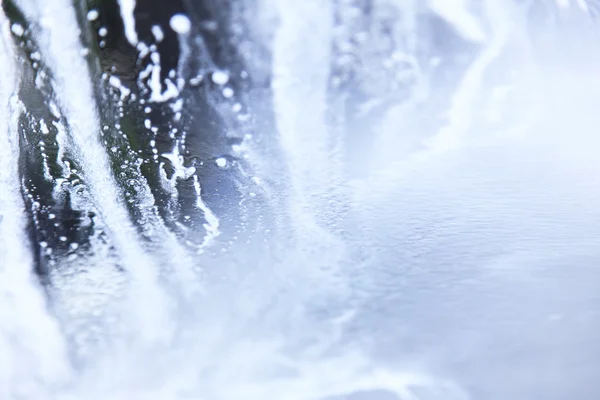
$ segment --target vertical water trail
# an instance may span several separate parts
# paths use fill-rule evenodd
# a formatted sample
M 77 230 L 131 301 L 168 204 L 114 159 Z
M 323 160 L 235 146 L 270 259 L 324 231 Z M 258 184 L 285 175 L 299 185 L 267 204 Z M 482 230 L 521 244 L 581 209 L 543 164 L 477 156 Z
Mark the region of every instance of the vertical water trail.
M 468 40 L 479 43 L 485 42 L 487 34 L 482 27 L 481 21 L 472 13 L 473 3 L 469 0 L 428 0 L 428 6 L 430 10 L 444 19 L 451 25 L 464 37 Z
M 466 71 L 458 89 L 454 95 L 448 114 L 449 122 L 434 137 L 427 141 L 428 152 L 434 154 L 450 150 L 459 146 L 464 141 L 463 136 L 468 132 L 470 123 L 477 120 L 475 114 L 478 104 L 479 97 L 482 93 L 486 71 L 501 54 L 514 27 L 512 22 L 516 16 L 515 6 L 507 2 L 499 0 L 487 0 L 483 3 L 484 15 L 490 34 L 490 38 L 483 50 L 477 58 Z
M 390 398 L 407 399 L 420 399 L 412 387 L 419 387 L 424 392 L 439 390 L 439 398 L 458 399 L 467 398 L 459 388 L 448 389 L 438 379 L 428 379 L 416 372 L 407 379 L 395 368 L 379 370 L 377 363 L 361 347 L 351 350 L 353 344 L 340 343 L 347 322 L 353 318 L 356 299 L 352 298 L 354 283 L 350 264 L 358 263 L 353 248 L 362 244 L 351 242 L 349 246 L 341 240 L 352 234 L 341 233 L 335 228 L 345 225 L 346 187 L 341 148 L 344 143 L 343 130 L 330 126 L 329 119 L 334 111 L 330 108 L 334 26 L 334 3 L 329 1 L 309 1 L 293 3 L 281 1 L 276 3 L 279 17 L 273 43 L 273 77 L 272 86 L 278 137 L 286 161 L 288 190 L 288 203 L 286 207 L 295 234 L 292 244 L 291 256 L 284 271 L 289 277 L 295 272 L 294 267 L 301 271 L 304 279 L 295 279 L 293 302 L 309 306 L 316 299 L 325 298 L 326 317 L 318 321 L 312 320 L 306 327 L 315 334 L 314 344 L 310 346 L 293 362 L 300 373 L 298 378 L 276 381 L 257 388 L 256 398 L 264 398 L 264 393 L 283 393 L 283 388 L 299 387 L 299 398 L 352 398 L 362 392 L 368 398 L 369 393 L 386 392 Z M 287 341 L 292 344 L 306 333 L 299 329 Z M 343 352 L 341 359 L 331 359 L 329 353 Z M 296 316 L 290 312 L 284 317 L 292 320 Z M 359 232 L 357 242 L 365 239 Z
M 153 342 L 167 338 L 172 327 L 167 314 L 167 300 L 158 283 L 159 268 L 139 243 L 137 233 L 121 200 L 121 195 L 111 174 L 107 155 L 98 139 L 100 128 L 89 73 L 83 55 L 78 26 L 71 2 L 63 0 L 49 2 L 43 1 L 24 0 L 19 3 L 29 18 L 40 23 L 39 41 L 46 52 L 47 63 L 55 73 L 57 100 L 67 114 L 70 123 L 72 139 L 78 149 L 85 175 L 90 185 L 90 189 L 114 242 L 124 267 L 131 278 L 131 286 L 128 296 L 134 308 L 132 317 L 136 320 L 135 329 L 143 332 L 142 339 Z
M 15 57 L 9 32 L 11 28 L 4 14 L 0 13 L 0 73 L 2 77 L 0 85 L 0 209 L 0 398 L 6 399 L 27 398 L 46 398 L 49 394 L 45 391 L 64 383 L 70 374 L 66 353 L 66 347 L 56 322 L 49 313 L 40 287 L 34 274 L 30 247 L 25 232 L 26 228 L 24 206 L 20 193 L 18 166 L 19 147 L 17 130 L 19 101 L 16 96 L 18 78 L 15 73 Z
M 338 131 L 329 128 L 328 101 L 334 15 L 332 1 L 309 0 L 295 3 L 284 1 L 277 2 L 278 25 L 275 30 L 272 48 L 272 91 L 275 119 L 279 142 L 285 162 L 286 202 L 284 209 L 289 221 L 285 232 L 291 236 L 295 254 L 287 266 L 294 266 L 294 272 L 286 268 L 286 274 L 297 273 L 296 279 L 306 279 L 305 284 L 297 286 L 294 290 L 299 290 L 304 286 L 302 295 L 313 301 L 321 296 L 332 297 L 346 292 L 346 285 L 340 278 L 341 260 L 345 257 L 346 249 L 340 237 L 345 206 L 342 155 L 342 137 Z
M 490 134 L 485 130 L 476 133 L 481 137 L 473 137 L 467 136 L 474 134 L 477 123 L 481 121 L 483 113 L 481 107 L 486 88 L 486 78 L 492 68 L 514 38 L 523 27 L 516 24 L 521 22 L 523 10 L 517 5 L 510 2 L 487 0 L 482 3 L 482 13 L 476 17 L 466 9 L 453 11 L 456 17 L 463 16 L 466 20 L 452 20 L 452 23 L 469 25 L 471 19 L 476 20 L 486 34 L 486 38 L 483 42 L 476 58 L 470 63 L 465 71 L 451 71 L 458 79 L 457 88 L 452 92 L 448 109 L 444 111 L 447 122 L 429 137 L 418 131 L 422 129 L 410 113 L 418 113 L 419 103 L 392 107 L 377 124 L 379 132 L 375 138 L 373 155 L 377 155 L 368 178 L 370 185 L 357 185 L 357 192 L 368 196 L 378 193 L 388 193 L 402 173 L 433 158 L 457 149 L 467 144 L 467 140 L 480 140 L 482 135 Z M 421 134 L 419 141 L 421 146 L 408 153 L 404 152 L 402 144 L 407 132 L 415 131 Z M 431 88 L 431 90 L 447 90 L 443 88 Z M 377 188 L 383 191 L 372 190 L 368 188 Z M 426 97 L 417 101 L 428 101 Z M 523 34 L 519 38 L 523 40 Z
M 296 210 L 304 214 L 321 214 L 320 217 L 327 217 L 327 202 L 335 200 L 330 188 L 340 188 L 341 180 L 341 163 L 339 151 L 339 138 L 332 135 L 327 125 L 327 94 L 330 72 L 333 20 L 333 10 L 331 2 L 311 0 L 292 5 L 288 2 L 278 2 L 279 24 L 276 30 L 273 48 L 273 80 L 272 84 L 277 126 L 281 145 L 288 161 L 291 190 L 294 204 L 302 209 Z

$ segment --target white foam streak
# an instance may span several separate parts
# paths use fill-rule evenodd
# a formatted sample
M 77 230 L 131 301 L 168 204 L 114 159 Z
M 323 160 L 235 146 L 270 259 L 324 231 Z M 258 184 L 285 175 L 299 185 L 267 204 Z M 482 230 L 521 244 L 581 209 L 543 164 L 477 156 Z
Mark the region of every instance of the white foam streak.
M 61 166 L 62 172 L 62 177 L 68 177 L 71 173 L 70 169 L 67 163 L 64 161 L 65 151 L 68 145 L 68 139 L 66 129 L 61 121 L 53 121 L 53 124 L 57 130 L 56 138 L 57 148 L 57 163 Z
M 157 52 L 151 52 L 151 58 L 152 64 L 148 66 L 150 77 L 148 84 L 151 94 L 149 101 L 159 103 L 174 99 L 180 94 L 181 87 L 176 86 L 171 79 L 167 78 L 164 81 L 166 88 L 164 92 L 162 91 L 161 76 L 161 65 L 160 54 Z M 147 73 L 140 74 L 140 79 Z
M 120 7 L 122 19 L 124 24 L 126 37 L 130 44 L 135 47 L 138 42 L 138 38 L 135 23 L 134 12 L 136 4 L 136 0 L 119 0 L 118 2 Z
M 203 225 L 207 232 L 206 236 L 204 238 L 202 243 L 199 248 L 199 252 L 203 252 L 206 248 L 208 246 L 213 242 L 216 237 L 220 235 L 219 228 L 219 220 L 209 207 L 203 202 L 201 195 L 201 188 L 199 180 L 197 175 L 194 175 L 193 177 L 195 192 L 196 190 L 197 201 L 196 206 L 204 213 L 204 217 L 207 222 Z
M 93 197 L 101 207 L 102 216 L 112 236 L 124 266 L 132 279 L 132 289 L 129 294 L 135 310 L 133 315 L 138 321 L 137 327 L 144 333 L 144 338 L 152 342 L 166 338 L 169 328 L 166 299 L 157 283 L 158 266 L 144 251 L 137 239 L 137 232 L 131 223 L 127 212 L 120 200 L 121 196 L 114 180 L 110 173 L 111 169 L 103 147 L 98 140 L 100 130 L 89 73 L 84 59 L 81 55 L 77 23 L 72 5 L 68 0 L 44 1 L 27 0 L 22 2 L 22 6 L 33 20 L 41 21 L 44 32 L 39 37 L 42 48 L 46 50 L 46 60 L 55 74 L 57 98 L 62 102 L 62 108 L 68 117 L 74 145 L 78 148 L 80 160 Z
M 109 84 L 114 87 L 120 91 L 120 96 L 121 100 L 125 100 L 131 93 L 131 91 L 126 87 L 122 84 L 119 78 L 113 75 L 109 79 Z
M 0 159 L 0 186 L 2 190 L 0 197 L 0 322 L 0 398 L 6 399 L 25 398 L 46 398 L 44 390 L 60 384 L 66 380 L 70 373 L 69 366 L 66 361 L 66 348 L 57 325 L 48 312 L 41 289 L 37 283 L 33 271 L 33 262 L 25 231 L 24 205 L 20 196 L 18 176 L 18 133 L 17 129 L 19 112 L 18 100 L 13 95 L 16 91 L 16 80 L 13 62 L 15 56 L 11 48 L 7 22 L 3 14 L 0 14 L 0 25 L 2 29 L 0 43 L 0 69 L 2 76 L 0 87 Z

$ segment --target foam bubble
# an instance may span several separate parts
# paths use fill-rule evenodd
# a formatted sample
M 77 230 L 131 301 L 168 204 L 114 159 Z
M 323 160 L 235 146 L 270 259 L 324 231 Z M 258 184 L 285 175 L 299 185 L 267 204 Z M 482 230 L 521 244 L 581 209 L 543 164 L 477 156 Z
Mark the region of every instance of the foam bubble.
M 226 167 L 227 163 L 227 160 L 225 158 L 221 157 L 215 160 L 216 165 L 221 168 L 222 168 Z
M 162 29 L 159 25 L 153 25 L 151 29 L 154 36 L 157 42 L 161 42 L 164 38 L 164 33 Z
M 191 21 L 186 15 L 177 13 L 171 17 L 170 22 L 170 26 L 175 32 L 183 35 L 189 33 L 191 26 Z
M 99 13 L 97 10 L 93 9 L 87 13 L 87 20 L 90 21 L 94 21 L 99 17 Z
M 212 75 L 212 80 L 215 84 L 219 85 L 223 85 L 227 83 L 229 80 L 229 76 L 226 72 L 222 71 L 214 71 Z
M 17 36 L 22 36 L 24 32 L 24 29 L 21 24 L 15 23 L 11 25 L 11 31 Z

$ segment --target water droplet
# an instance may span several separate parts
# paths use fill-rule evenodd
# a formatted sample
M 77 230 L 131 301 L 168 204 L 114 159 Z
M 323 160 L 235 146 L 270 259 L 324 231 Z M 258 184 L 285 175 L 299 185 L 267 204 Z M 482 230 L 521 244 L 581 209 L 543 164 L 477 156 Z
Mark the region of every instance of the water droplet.
M 174 14 L 170 20 L 170 27 L 176 32 L 180 34 L 186 34 L 190 31 L 191 27 L 191 22 L 187 16 L 183 14 Z
M 224 88 L 222 93 L 225 98 L 230 98 L 232 97 L 234 93 L 233 89 L 229 88 Z
M 203 80 L 203 76 L 201 75 L 195 77 L 190 79 L 190 85 L 195 86 L 199 85 L 202 80 Z
M 164 38 L 164 33 L 161 27 L 157 25 L 153 25 L 151 29 L 152 32 L 157 42 L 161 42 Z
M 97 10 L 93 9 L 87 13 L 87 19 L 88 21 L 92 21 L 96 20 L 99 16 L 99 12 Z
M 212 80 L 215 84 L 219 85 L 223 85 L 227 83 L 229 80 L 229 76 L 226 72 L 222 71 L 214 71 L 212 75 Z
M 20 37 L 22 36 L 24 32 L 24 28 L 19 24 L 18 23 L 14 23 L 11 27 L 11 31 L 17 36 Z
M 99 36 L 102 37 L 106 37 L 108 33 L 107 28 L 105 27 L 101 27 L 98 31 Z
M 40 128 L 43 134 L 48 134 L 50 132 L 44 120 L 40 120 Z
M 215 31 L 218 29 L 218 25 L 217 21 L 212 21 L 212 20 L 210 21 L 205 21 L 201 23 L 201 26 L 205 29 L 211 31 Z
M 222 168 L 226 167 L 227 163 L 227 160 L 225 158 L 221 157 L 215 160 L 216 165 L 221 168 Z

